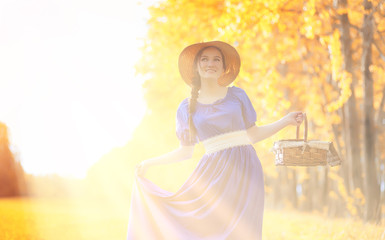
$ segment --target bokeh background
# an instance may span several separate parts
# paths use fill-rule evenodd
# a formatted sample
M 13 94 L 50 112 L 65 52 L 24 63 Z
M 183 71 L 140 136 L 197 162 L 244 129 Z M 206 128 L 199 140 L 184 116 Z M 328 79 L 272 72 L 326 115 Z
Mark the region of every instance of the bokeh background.
M 290 127 L 255 145 L 264 170 L 266 197 L 263 233 L 264 239 L 385 239 L 385 0 L 286 1 L 205 0 L 113 1 L 12 1 L 2 0 L 0 6 L 0 131 L 0 239 L 125 239 L 128 220 L 131 190 L 135 165 L 148 158 L 169 152 L 179 146 L 175 133 L 176 108 L 191 92 L 178 75 L 177 59 L 184 46 L 198 42 L 216 40 L 228 42 L 237 48 L 242 60 L 241 72 L 233 84 L 246 90 L 257 113 L 257 126 L 278 120 L 290 111 L 306 111 L 309 122 L 308 139 L 333 142 L 343 163 L 336 167 L 279 167 L 274 164 L 274 155 L 270 150 L 275 140 L 295 138 L 295 127 Z M 175 192 L 188 177 L 205 151 L 198 143 L 192 159 L 177 163 L 152 167 L 145 176 L 164 189 Z

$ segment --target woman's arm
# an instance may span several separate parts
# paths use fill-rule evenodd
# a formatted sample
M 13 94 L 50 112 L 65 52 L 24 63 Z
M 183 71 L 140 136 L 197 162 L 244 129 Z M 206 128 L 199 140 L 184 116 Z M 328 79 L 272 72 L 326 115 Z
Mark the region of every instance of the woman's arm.
M 260 141 L 265 139 L 273 135 L 279 131 L 287 126 L 292 125 L 298 126 L 302 123 L 304 114 L 301 112 L 292 112 L 285 116 L 281 119 L 273 123 L 267 125 L 261 126 L 256 126 L 256 125 L 247 129 L 247 133 L 250 139 L 253 144 Z
M 158 164 L 165 164 L 177 162 L 189 159 L 193 156 L 194 146 L 180 146 L 179 148 L 175 150 L 157 157 L 151 158 L 143 161 L 136 166 L 136 172 L 140 175 L 144 175 L 146 171 L 150 166 Z

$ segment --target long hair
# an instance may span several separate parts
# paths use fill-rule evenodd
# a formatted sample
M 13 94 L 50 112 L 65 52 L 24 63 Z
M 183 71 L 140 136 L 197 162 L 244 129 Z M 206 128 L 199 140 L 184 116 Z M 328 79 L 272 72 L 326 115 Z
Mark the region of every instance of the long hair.
M 208 48 L 214 48 L 218 50 L 221 53 L 223 65 L 223 68 L 225 71 L 226 67 L 224 55 L 221 50 L 220 48 L 213 46 L 207 46 L 209 47 L 202 48 L 196 55 L 194 59 L 194 77 L 192 78 L 191 89 L 191 95 L 188 108 L 189 114 L 189 118 L 188 118 L 190 142 L 192 143 L 196 135 L 196 130 L 193 123 L 192 117 L 195 112 L 197 103 L 197 99 L 199 95 L 199 91 L 201 87 L 201 79 L 198 70 L 198 63 L 201 56 L 204 50 Z

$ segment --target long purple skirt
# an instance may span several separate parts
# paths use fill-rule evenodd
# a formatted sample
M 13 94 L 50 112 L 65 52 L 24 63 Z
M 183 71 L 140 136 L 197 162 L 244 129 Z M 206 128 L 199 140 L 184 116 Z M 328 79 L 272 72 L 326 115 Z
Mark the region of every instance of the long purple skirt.
M 193 172 L 179 190 L 173 193 L 162 189 L 144 177 L 136 176 L 133 187 L 129 219 L 127 239 L 160 240 L 181 240 L 196 239 L 213 240 L 232 239 L 236 240 L 261 239 L 264 204 L 264 182 L 261 164 L 252 145 L 228 148 L 214 153 L 204 155 Z

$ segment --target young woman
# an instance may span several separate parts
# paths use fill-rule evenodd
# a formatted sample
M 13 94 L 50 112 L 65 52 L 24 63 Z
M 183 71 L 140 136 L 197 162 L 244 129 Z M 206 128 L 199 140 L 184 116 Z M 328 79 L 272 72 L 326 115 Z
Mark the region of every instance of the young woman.
M 132 197 L 127 239 L 176 239 L 180 240 L 195 239 L 217 240 L 232 239 L 236 240 L 261 239 L 264 203 L 264 184 L 262 167 L 252 144 L 271 136 L 288 125 L 299 126 L 303 120 L 303 112 L 292 112 L 272 124 L 256 127 L 256 113 L 249 98 L 243 89 L 233 86 L 227 87 L 237 77 L 240 67 L 240 58 L 235 48 L 228 44 L 220 41 L 209 42 L 194 44 L 185 48 L 179 56 L 179 70 L 184 81 L 192 87 L 191 96 L 181 102 L 177 111 L 177 127 L 176 132 L 181 144 L 179 148 L 167 154 L 141 162 L 137 167 Z M 191 175 L 177 192 L 173 193 L 161 189 L 143 176 L 150 165 L 180 161 L 191 158 L 194 146 L 199 141 L 203 142 L 206 152 Z

